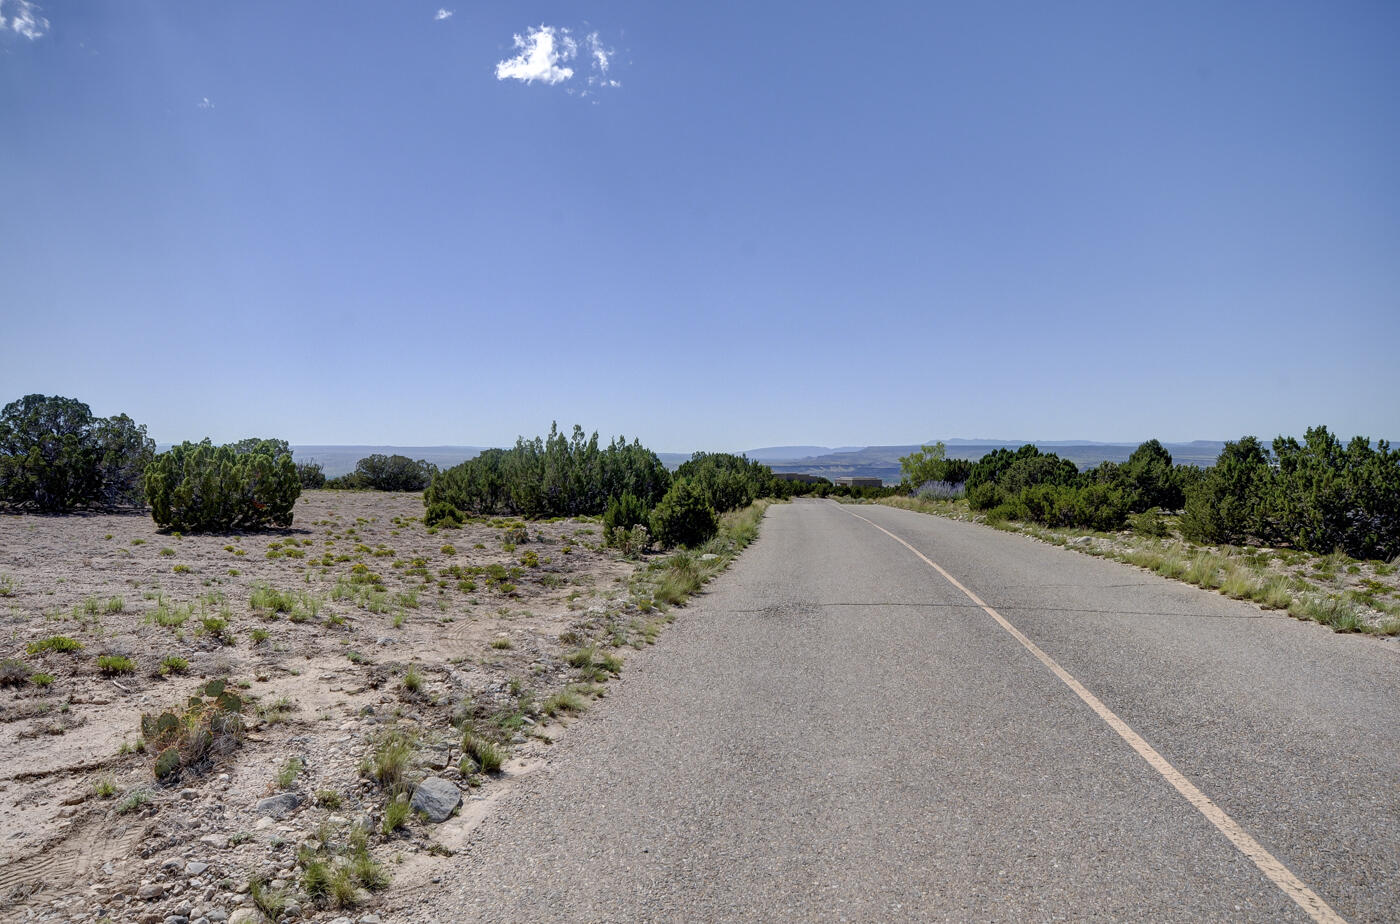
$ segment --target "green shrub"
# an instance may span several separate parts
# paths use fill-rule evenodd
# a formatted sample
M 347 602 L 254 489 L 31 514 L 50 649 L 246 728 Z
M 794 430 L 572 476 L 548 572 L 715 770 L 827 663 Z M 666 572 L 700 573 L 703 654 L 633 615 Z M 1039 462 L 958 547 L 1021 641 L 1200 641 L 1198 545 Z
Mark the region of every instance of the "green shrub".
M 1164 537 L 1168 535 L 1169 531 L 1160 508 L 1154 506 L 1142 512 L 1131 515 L 1129 521 L 1133 531 L 1141 535 L 1157 537 Z
M 1269 506 L 1276 478 L 1267 449 L 1251 435 L 1236 442 L 1227 442 L 1216 463 L 1189 489 L 1180 523 L 1182 537 L 1195 542 L 1239 544 L 1251 536 L 1271 542 L 1277 533 L 1270 527 Z
M 700 545 L 712 537 L 718 530 L 719 521 L 716 512 L 707 502 L 702 492 L 685 479 L 678 479 L 652 511 L 651 520 L 651 532 L 657 541 L 666 547 Z
M 901 486 L 904 491 L 912 493 L 929 484 L 942 484 L 950 487 L 965 483 L 970 475 L 973 463 L 963 459 L 947 459 L 946 446 L 942 441 L 930 445 L 921 446 L 919 450 L 899 459 L 902 472 Z
M 324 488 L 327 480 L 325 475 L 323 466 L 319 463 L 309 461 L 295 463 L 299 483 L 302 489 L 307 490 Z
M 621 496 L 609 499 L 603 521 L 605 536 L 611 536 L 614 530 L 619 529 L 626 531 L 637 525 L 646 525 L 649 521 L 650 511 L 642 500 L 630 492 L 624 492 Z
M 1292 438 L 1279 437 L 1272 443 L 1279 470 L 1271 513 L 1285 539 L 1297 547 L 1323 555 L 1340 548 L 1352 557 L 1363 559 L 1388 559 L 1400 553 L 1400 451 L 1391 452 L 1388 442 L 1381 440 L 1374 449 L 1367 438 L 1355 437 L 1345 446 L 1324 427 L 1308 428 L 1302 445 Z
M 145 427 L 136 425 L 129 417 L 94 418 L 88 406 L 76 399 L 32 394 L 6 405 L 0 413 L 0 502 L 43 511 L 62 511 L 80 507 L 143 504 L 142 472 L 154 453 L 154 442 L 147 437 Z
M 463 513 L 449 503 L 439 501 L 428 505 L 424 517 L 424 522 L 428 527 L 447 528 L 459 528 L 464 521 L 465 517 Z
M 419 491 L 425 488 L 437 470 L 435 466 L 423 460 L 413 460 L 401 455 L 374 454 L 358 460 L 355 473 L 358 485 L 382 491 Z
M 1004 503 L 1004 496 L 995 483 L 989 481 L 976 484 L 969 484 L 966 490 L 966 495 L 970 508 L 977 511 L 989 511 Z
M 246 451 L 239 451 L 244 444 L 215 447 L 207 440 L 198 444 L 185 442 L 158 456 L 146 469 L 145 486 L 154 521 L 160 526 L 190 531 L 237 530 L 291 526 L 294 503 L 302 489 L 290 453 L 277 454 L 277 441 L 259 441 Z
M 720 513 L 748 506 L 757 498 L 774 494 L 774 479 L 771 469 L 761 463 L 734 454 L 695 452 L 691 459 L 679 466 L 674 479 L 690 481 L 701 494 L 708 506 Z
M 547 438 L 519 439 L 513 449 L 490 449 L 468 461 L 436 474 L 424 494 L 424 505 L 430 510 L 437 509 L 540 517 L 604 514 L 608 499 L 630 492 L 648 505 L 655 503 L 665 492 L 672 478 L 655 454 L 634 441 L 630 445 L 620 438 L 601 449 L 596 434 L 588 437 L 578 425 L 568 438 L 554 425 Z

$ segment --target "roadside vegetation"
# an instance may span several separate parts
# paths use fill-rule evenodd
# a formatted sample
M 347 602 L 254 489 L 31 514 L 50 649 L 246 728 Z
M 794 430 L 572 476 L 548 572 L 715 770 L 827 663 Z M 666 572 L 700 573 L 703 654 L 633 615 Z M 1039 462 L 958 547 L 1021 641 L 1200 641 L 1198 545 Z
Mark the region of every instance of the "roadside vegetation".
M 1358 436 L 1344 445 L 1324 427 L 1309 428 L 1303 442 L 1280 436 L 1269 448 L 1252 436 L 1226 444 L 1215 466 L 1205 469 L 1175 464 L 1158 440 L 1144 442 L 1122 466 L 1108 463 L 1082 472 L 1066 460 L 1032 446 L 998 450 L 975 462 L 947 459 L 943 444 L 929 445 L 901 460 L 905 475 L 900 494 L 879 500 L 883 504 L 983 523 L 1146 568 L 1157 573 L 1347 631 L 1400 635 L 1400 452 Z
M 74 837 L 120 818 L 134 840 L 104 848 L 113 882 L 132 884 L 108 911 L 119 919 L 180 916 L 186 866 L 205 868 L 213 909 L 283 916 L 379 905 L 400 859 L 451 856 L 438 827 L 460 809 L 451 803 L 481 786 L 505 785 L 608 691 L 634 652 L 654 643 L 684 605 L 753 541 L 771 496 L 818 488 L 787 486 L 763 466 L 729 454 L 698 454 L 673 475 L 641 444 L 564 435 L 556 431 L 446 473 L 404 457 L 369 457 L 357 466 L 356 491 L 333 491 L 316 463 L 294 464 L 286 441 L 255 438 L 224 446 L 189 442 L 135 464 L 127 506 L 149 505 L 150 519 L 105 510 L 76 517 L 0 517 L 0 616 L 10 641 L 0 648 L 0 722 L 15 723 L 14 762 L 44 766 L 60 742 L 83 800 L 59 804 L 45 774 L 15 782 L 0 800 L 10 826 L 38 839 L 62 808 Z M 67 399 L 39 399 L 29 427 L 43 440 L 58 441 Z M 138 858 L 199 837 L 196 857 L 151 868 Z M 40 882 L 47 870 L 44 854 L 6 856 L 17 880 Z M 6 472 L 46 473 L 27 456 L 3 460 Z M 5 505 L 18 514 L 58 506 L 6 496 Z M 71 564 L 55 572 L 46 549 L 72 549 Z M 195 831 L 191 817 L 225 819 Z M 108 504 L 78 497 L 66 509 Z

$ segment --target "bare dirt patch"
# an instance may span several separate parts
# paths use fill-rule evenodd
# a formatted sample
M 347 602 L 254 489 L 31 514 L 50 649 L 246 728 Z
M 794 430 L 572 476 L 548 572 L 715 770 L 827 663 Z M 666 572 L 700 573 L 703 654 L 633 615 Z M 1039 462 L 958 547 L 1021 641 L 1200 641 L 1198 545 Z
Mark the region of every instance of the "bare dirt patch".
M 601 546 L 601 524 L 588 520 L 470 522 L 461 529 L 426 530 L 420 495 L 319 491 L 302 494 L 292 529 L 244 534 L 179 536 L 138 515 L 0 516 L 0 754 L 0 919 L 164 921 L 171 914 L 214 922 L 253 911 L 252 879 L 269 908 L 278 895 L 308 917 L 364 914 L 393 903 L 394 888 L 429 879 L 495 792 L 539 761 L 570 712 L 600 694 L 620 659 L 594 655 L 592 645 L 641 646 L 656 633 L 655 611 L 629 594 L 634 565 Z M 182 739 L 181 769 L 160 781 L 152 768 L 162 740 L 142 733 L 142 715 L 190 717 L 189 698 L 213 678 L 226 678 L 240 708 L 239 741 L 206 752 Z M 397 792 L 406 800 L 426 776 L 446 781 L 464 797 L 455 821 L 440 828 L 411 811 L 404 826 L 384 832 Z M 325 895 L 308 892 L 306 870 L 319 861 L 351 884 Z M 395 741 L 409 754 L 400 779 L 377 772 Z M 482 744 L 496 748 L 503 767 L 494 771 Z M 387 889 L 367 862 L 392 875 Z

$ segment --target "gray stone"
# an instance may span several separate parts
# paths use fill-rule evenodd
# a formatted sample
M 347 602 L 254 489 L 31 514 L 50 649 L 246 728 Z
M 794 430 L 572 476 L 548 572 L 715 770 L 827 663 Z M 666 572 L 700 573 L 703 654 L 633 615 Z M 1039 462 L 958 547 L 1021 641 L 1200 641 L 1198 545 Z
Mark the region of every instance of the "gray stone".
M 163 924 L 189 924 L 189 918 L 183 915 L 169 915 L 163 919 Z
M 228 924 L 261 924 L 265 920 L 260 912 L 254 908 L 240 908 L 233 911 L 227 920 Z
M 208 863 L 196 861 L 191 861 L 186 865 L 185 869 L 188 874 L 192 876 L 197 876 L 203 874 L 209 867 Z
M 288 792 L 265 798 L 257 802 L 255 809 L 260 814 L 280 818 L 293 811 L 301 805 L 303 800 L 299 794 Z
M 445 779 L 438 777 L 428 777 L 415 790 L 410 806 L 414 811 L 424 813 L 430 822 L 437 823 L 449 819 L 462 801 L 462 795 L 456 785 Z
M 140 887 L 137 894 L 137 898 L 148 901 L 158 899 L 164 896 L 165 892 L 165 886 L 158 884 L 148 884 Z

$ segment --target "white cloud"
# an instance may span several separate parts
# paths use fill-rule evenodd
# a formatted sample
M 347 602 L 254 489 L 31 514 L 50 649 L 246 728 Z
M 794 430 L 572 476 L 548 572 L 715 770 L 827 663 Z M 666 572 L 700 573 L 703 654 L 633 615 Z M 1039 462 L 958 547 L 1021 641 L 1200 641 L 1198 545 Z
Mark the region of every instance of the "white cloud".
M 199 109 L 206 110 L 211 110 L 215 108 L 215 106 L 208 97 L 203 97 L 199 103 L 197 104 Z
M 569 28 L 542 25 L 536 29 L 529 29 L 524 37 L 518 34 L 514 36 L 514 46 L 519 53 L 513 58 L 501 61 L 496 66 L 497 80 L 510 78 L 532 83 L 538 80 L 550 85 L 556 85 L 573 79 L 575 69 L 565 65 L 579 56 L 580 45 Z M 608 76 L 615 50 L 604 45 L 597 31 L 585 34 L 581 42 L 588 66 L 585 89 L 564 88 L 567 94 L 587 97 L 601 90 L 620 87 L 622 82 Z
M 434 21 L 443 21 L 452 17 L 455 11 L 450 10 L 443 8 L 439 8 L 434 17 Z
M 550 85 L 558 84 L 572 78 L 574 69 L 561 65 L 577 55 L 577 45 L 566 30 L 542 25 L 537 29 L 529 30 L 524 38 L 517 33 L 514 37 L 514 47 L 520 52 L 516 57 L 498 62 L 496 66 L 496 79 L 501 80 L 509 78 L 523 81 L 528 84 L 538 80 Z
M 7 29 L 29 40 L 35 40 L 46 34 L 50 26 L 49 20 L 38 13 L 40 8 L 30 0 L 0 0 L 0 32 Z
M 593 67 L 602 73 L 606 74 L 609 68 L 610 58 L 614 50 L 604 48 L 600 42 L 598 33 L 596 31 L 589 34 L 586 38 L 593 60 Z

